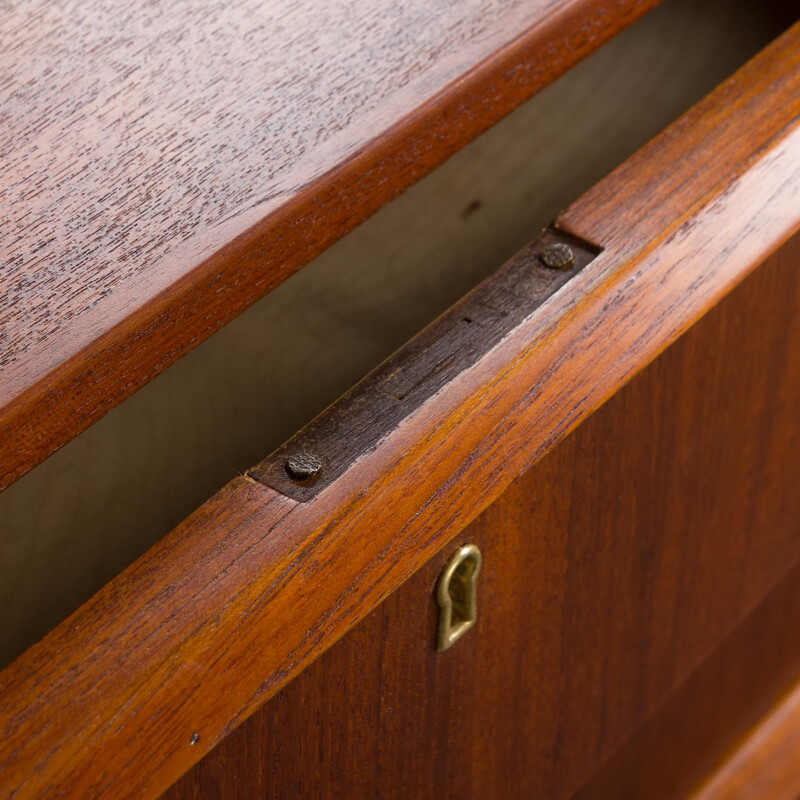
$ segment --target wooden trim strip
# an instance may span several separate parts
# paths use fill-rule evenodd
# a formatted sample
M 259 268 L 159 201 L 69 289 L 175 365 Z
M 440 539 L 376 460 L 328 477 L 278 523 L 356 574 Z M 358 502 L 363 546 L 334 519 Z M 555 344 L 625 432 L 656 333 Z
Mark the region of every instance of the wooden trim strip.
M 761 721 L 730 757 L 693 796 L 693 800 L 786 800 L 795 800 L 800 794 L 800 685 L 798 685 Z
M 596 259 L 496 345 L 408 416 L 373 450 L 355 461 L 338 480 L 307 503 L 298 503 L 255 481 L 239 477 L 0 675 L 0 785 L 8 797 L 157 796 L 255 708 L 352 627 L 505 490 L 506 486 L 653 358 L 799 227 L 800 211 L 800 72 L 794 66 L 800 47 L 799 23 L 634 159 L 639 168 L 613 174 L 567 211 L 560 222 L 581 235 L 599 230 L 600 201 L 610 203 L 617 218 Z M 665 193 L 657 224 L 640 210 L 652 202 L 657 176 L 668 176 L 678 189 Z M 627 174 L 626 200 L 613 208 L 619 174 Z M 709 170 L 698 169 L 709 148 L 718 154 Z M 755 109 L 764 122 L 742 137 Z M 730 124 L 708 125 L 723 116 Z
M 29 318 L 46 320 L 46 331 L 0 329 L 0 342 L 42 340 L 14 362 L 3 367 L 7 353 L 0 352 L 0 491 L 25 473 L 365 219 L 659 2 L 655 0 L 559 0 L 524 5 L 512 14 L 500 14 L 491 27 L 460 54 L 430 68 L 423 83 L 423 97 L 408 91 L 341 133 L 336 141 L 294 165 L 281 184 L 295 187 L 287 193 L 266 185 L 262 195 L 278 197 L 232 214 L 225 223 L 192 233 L 192 239 L 156 263 L 142 263 L 139 278 L 118 286 L 106 297 L 78 310 L 61 292 L 56 309 L 41 308 L 34 292 Z M 96 280 L 91 256 L 83 268 L 86 282 Z M 439 20 L 432 34 L 446 38 L 446 21 Z M 375 65 L 366 64 L 363 81 L 369 85 Z M 0 281 L 0 308 L 3 295 L 14 296 Z M 319 136 L 312 119 L 310 138 Z M 213 154 L 201 158 L 219 158 L 219 147 Z

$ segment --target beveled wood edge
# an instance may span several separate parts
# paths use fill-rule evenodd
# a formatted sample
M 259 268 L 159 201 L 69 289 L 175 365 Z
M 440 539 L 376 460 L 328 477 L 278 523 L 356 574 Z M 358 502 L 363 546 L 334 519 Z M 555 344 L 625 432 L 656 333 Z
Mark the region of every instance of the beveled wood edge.
M 670 128 L 647 150 L 628 200 L 630 225 L 620 218 L 596 260 L 493 349 L 410 416 L 370 454 L 358 460 L 335 484 L 308 503 L 298 504 L 249 479 L 238 477 L 62 624 L 0 674 L 3 733 L 0 743 L 0 781 L 10 797 L 37 797 L 57 788 L 62 797 L 84 797 L 110 791 L 116 797 L 157 796 L 246 716 L 361 619 L 498 496 L 509 484 L 661 351 L 799 227 L 800 117 L 797 76 L 786 50 L 796 53 L 800 24 L 767 49 L 739 74 L 740 92 L 757 94 L 772 121 L 746 146 L 731 146 L 745 120 L 730 111 L 731 125 L 707 127 L 707 117 L 737 100 L 725 86 L 680 122 L 678 136 Z M 651 196 L 653 168 L 667 151 L 684 179 L 667 200 L 674 210 L 656 230 L 638 212 Z M 724 157 L 698 181 L 693 156 L 713 145 Z M 579 201 L 560 220 L 586 238 Z M 613 175 L 589 194 L 606 197 Z
M 752 731 L 719 768 L 692 796 L 692 800 L 760 800 L 765 797 L 771 800 L 795 800 L 800 794 L 800 684 L 798 684 L 758 723 Z
M 47 367 L 45 376 L 24 386 L 0 410 L 0 492 L 190 350 L 441 163 L 661 1 L 657 0 L 572 0 L 520 33 L 514 32 L 503 47 L 369 143 L 353 157 L 333 167 L 163 291 L 151 292 L 139 287 L 139 304 L 124 320 L 102 333 L 80 352 Z

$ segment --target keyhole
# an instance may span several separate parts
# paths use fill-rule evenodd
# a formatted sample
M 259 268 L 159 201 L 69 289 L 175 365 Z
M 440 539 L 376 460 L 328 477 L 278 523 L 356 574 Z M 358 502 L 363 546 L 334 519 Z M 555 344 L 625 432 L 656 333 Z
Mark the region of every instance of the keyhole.
M 437 590 L 437 602 L 440 608 L 437 642 L 437 650 L 442 651 L 447 649 L 474 625 L 477 613 L 476 602 L 476 583 L 482 560 L 481 554 L 477 546 L 470 544 L 460 547 L 448 562 L 439 579 Z

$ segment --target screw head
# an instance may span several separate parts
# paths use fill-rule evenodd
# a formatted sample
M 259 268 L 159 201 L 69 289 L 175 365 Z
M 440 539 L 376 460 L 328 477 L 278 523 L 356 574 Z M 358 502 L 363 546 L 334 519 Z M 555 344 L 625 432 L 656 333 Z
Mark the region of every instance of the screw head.
M 566 244 L 558 242 L 545 247 L 539 254 L 539 259 L 545 266 L 551 269 L 566 270 L 570 269 L 574 263 L 574 255 L 572 249 Z
M 322 463 L 319 458 L 311 454 L 303 452 L 289 456 L 286 462 L 285 467 L 287 473 L 293 480 L 306 480 L 317 476 L 322 467 Z

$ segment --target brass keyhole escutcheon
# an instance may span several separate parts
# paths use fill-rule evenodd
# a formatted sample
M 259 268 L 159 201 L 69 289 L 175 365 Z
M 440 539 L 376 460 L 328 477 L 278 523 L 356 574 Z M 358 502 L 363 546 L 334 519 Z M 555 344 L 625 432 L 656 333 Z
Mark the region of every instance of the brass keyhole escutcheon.
M 477 614 L 476 599 L 476 581 L 481 568 L 482 558 L 479 548 L 472 543 L 459 548 L 450 559 L 441 574 L 437 585 L 436 598 L 440 609 L 437 639 L 437 651 L 445 651 L 475 624 Z

